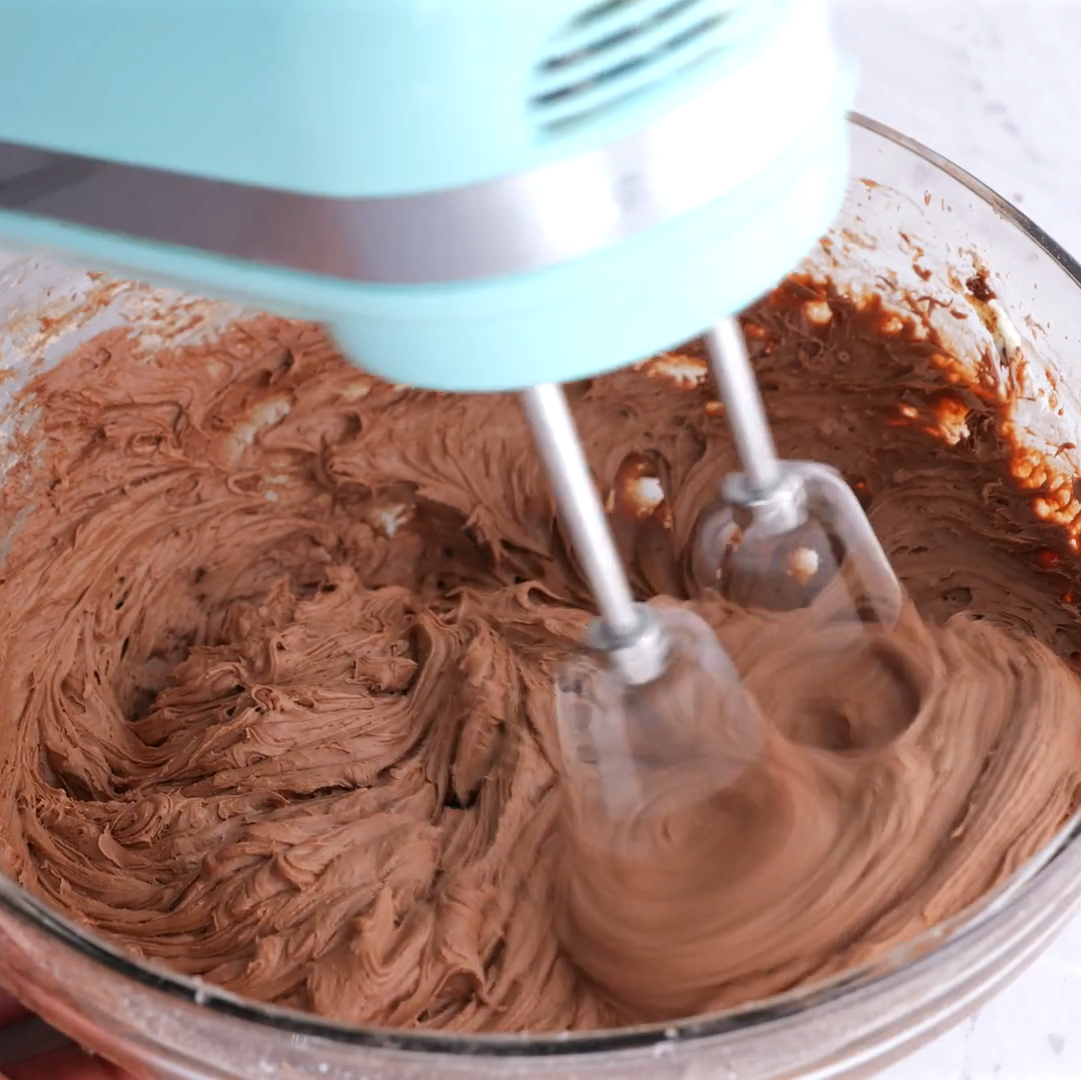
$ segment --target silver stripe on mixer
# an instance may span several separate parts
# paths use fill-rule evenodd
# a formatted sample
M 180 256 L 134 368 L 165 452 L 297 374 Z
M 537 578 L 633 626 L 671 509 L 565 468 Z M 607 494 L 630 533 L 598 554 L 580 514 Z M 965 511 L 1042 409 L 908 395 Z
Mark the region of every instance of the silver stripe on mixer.
M 676 152 L 684 172 L 651 157 L 647 132 L 631 142 L 582 158 L 494 181 L 428 194 L 375 198 L 332 198 L 244 185 L 0 143 L 0 209 L 37 215 L 74 225 L 298 271 L 379 284 L 417 285 L 481 279 L 537 270 L 597 251 L 715 198 L 727 189 L 690 141 Z

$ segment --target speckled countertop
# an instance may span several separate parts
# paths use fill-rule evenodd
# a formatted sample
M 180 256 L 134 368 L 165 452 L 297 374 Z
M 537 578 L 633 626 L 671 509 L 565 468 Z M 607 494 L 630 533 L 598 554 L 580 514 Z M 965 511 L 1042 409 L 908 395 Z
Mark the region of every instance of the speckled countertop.
M 1081 259 L 1081 4 L 1076 0 L 835 0 L 840 38 L 859 58 L 861 83 L 857 104 L 859 110 L 928 145 L 967 170 L 1021 208 L 1062 245 Z

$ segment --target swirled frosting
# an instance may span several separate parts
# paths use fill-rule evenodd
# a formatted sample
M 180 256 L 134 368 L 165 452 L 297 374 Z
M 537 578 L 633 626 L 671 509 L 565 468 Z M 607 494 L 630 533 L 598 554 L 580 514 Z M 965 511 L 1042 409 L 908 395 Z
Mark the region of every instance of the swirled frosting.
M 785 455 L 833 462 L 857 489 L 913 600 L 898 630 L 869 657 L 828 651 L 822 637 L 691 592 L 686 557 L 697 520 L 734 458 L 697 346 L 567 390 L 638 594 L 691 606 L 718 631 L 769 723 L 762 757 L 719 797 L 686 810 L 644 862 L 585 852 L 564 815 L 551 682 L 556 665 L 580 644 L 590 607 L 515 398 L 445 395 L 388 385 L 349 365 L 317 326 L 263 317 L 237 325 L 211 345 L 146 353 L 120 329 L 98 337 L 31 385 L 40 407 L 37 464 L 9 476 L 7 509 L 23 511 L 0 578 L 0 866 L 29 890 L 128 951 L 249 996 L 352 1022 L 476 1032 L 586 1028 L 683 1015 L 770 995 L 869 960 L 979 899 L 1051 839 L 1076 804 L 1081 762 L 1081 685 L 1074 671 L 1075 610 L 1054 534 L 1010 485 L 994 406 L 946 381 L 931 358 L 941 345 L 819 288 L 793 280 L 744 320 L 778 442 Z M 939 439 L 922 416 L 947 391 L 967 415 L 963 439 Z

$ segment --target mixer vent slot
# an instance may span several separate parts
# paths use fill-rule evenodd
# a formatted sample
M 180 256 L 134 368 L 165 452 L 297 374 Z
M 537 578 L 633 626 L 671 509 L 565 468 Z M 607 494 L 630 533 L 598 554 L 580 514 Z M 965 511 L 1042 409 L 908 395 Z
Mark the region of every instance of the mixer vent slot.
M 535 73 L 531 103 L 534 115 L 542 130 L 553 131 L 584 118 L 591 117 L 655 83 L 719 51 L 726 42 L 728 25 L 737 0 L 603 0 L 581 10 L 557 37 Z

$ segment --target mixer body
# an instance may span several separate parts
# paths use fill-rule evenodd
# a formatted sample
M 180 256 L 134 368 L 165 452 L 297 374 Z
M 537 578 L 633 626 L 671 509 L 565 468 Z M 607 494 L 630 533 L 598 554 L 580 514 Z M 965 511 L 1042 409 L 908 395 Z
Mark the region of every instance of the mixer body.
M 98 0 L 0 0 L 0 245 L 44 248 L 79 261 L 328 322 L 365 368 L 400 382 L 447 390 L 513 389 L 593 375 L 674 345 L 746 305 L 788 271 L 824 231 L 843 198 L 846 174 L 844 118 L 852 80 L 835 59 L 823 0 L 266 0 L 255 15 L 244 0 Z

